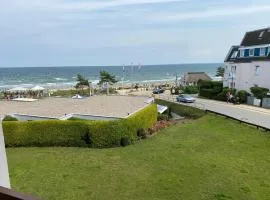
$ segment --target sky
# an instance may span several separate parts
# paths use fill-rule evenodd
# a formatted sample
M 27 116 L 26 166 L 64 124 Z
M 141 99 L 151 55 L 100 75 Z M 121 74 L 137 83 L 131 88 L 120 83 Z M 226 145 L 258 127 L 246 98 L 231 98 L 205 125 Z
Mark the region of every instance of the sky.
M 118 65 L 134 63 L 151 64 L 205 63 L 222 63 L 231 45 L 239 45 L 245 32 L 261 28 L 269 27 L 270 7 L 270 0 L 146 0 L 0 0 L 0 67 L 43 66 L 73 66 Z

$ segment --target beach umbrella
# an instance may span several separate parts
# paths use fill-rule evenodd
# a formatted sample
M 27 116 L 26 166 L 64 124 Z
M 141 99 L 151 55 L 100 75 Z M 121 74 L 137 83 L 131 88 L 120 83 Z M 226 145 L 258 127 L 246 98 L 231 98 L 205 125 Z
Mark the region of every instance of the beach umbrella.
M 36 86 L 30 89 L 33 91 L 42 91 L 46 89 L 40 86 Z
M 12 92 L 24 92 L 28 90 L 27 88 L 21 87 L 17 87 L 13 88 L 7 91 Z

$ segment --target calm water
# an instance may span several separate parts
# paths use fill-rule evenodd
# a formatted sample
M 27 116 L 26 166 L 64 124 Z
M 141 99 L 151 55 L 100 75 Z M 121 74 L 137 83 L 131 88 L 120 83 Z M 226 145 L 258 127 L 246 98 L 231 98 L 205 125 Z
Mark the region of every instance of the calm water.
M 116 76 L 118 80 L 122 80 L 122 77 L 124 77 L 124 83 L 134 83 L 143 82 L 147 83 L 160 80 L 175 80 L 176 75 L 179 77 L 183 75 L 186 72 L 192 72 L 201 71 L 205 72 L 211 76 L 215 76 L 216 68 L 222 64 L 216 63 L 217 64 L 184 64 L 166 65 L 132 66 L 125 66 L 125 69 L 123 73 L 123 66 L 116 66 L 104 67 L 100 66 L 96 67 L 95 66 L 83 67 L 78 66 L 76 67 L 52 67 L 6 68 L 0 68 L 0 90 L 6 89 L 18 86 L 29 87 L 29 88 L 35 85 L 39 85 L 48 88 L 67 88 L 75 85 L 76 79 L 76 75 L 79 73 L 86 77 L 94 83 L 97 83 L 99 78 L 99 73 L 102 69 L 108 71 Z

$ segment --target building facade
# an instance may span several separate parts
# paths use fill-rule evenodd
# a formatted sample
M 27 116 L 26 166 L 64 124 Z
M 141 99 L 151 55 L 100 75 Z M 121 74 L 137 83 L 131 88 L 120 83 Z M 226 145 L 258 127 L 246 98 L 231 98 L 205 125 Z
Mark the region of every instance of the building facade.
M 250 88 L 256 86 L 260 87 L 264 87 L 270 89 L 270 28 L 262 29 L 249 32 L 246 33 L 240 45 L 238 46 L 232 46 L 226 57 L 225 62 L 225 71 L 223 81 L 223 86 L 225 87 L 234 88 L 238 90 L 243 90 L 250 91 Z

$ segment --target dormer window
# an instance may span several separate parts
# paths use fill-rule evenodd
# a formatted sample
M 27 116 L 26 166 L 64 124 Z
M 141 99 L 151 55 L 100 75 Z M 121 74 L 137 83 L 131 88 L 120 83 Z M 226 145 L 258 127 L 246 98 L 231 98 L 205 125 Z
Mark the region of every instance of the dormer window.
M 254 49 L 249 49 L 249 56 L 254 56 Z
M 263 36 L 265 31 L 262 31 L 259 36 L 259 38 L 260 40 Z
M 266 54 L 266 48 L 260 48 L 260 56 L 265 56 Z
M 240 51 L 240 57 L 244 57 L 245 53 L 245 51 L 246 50 L 242 49 Z

